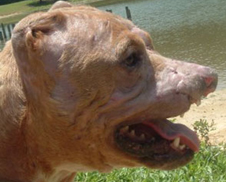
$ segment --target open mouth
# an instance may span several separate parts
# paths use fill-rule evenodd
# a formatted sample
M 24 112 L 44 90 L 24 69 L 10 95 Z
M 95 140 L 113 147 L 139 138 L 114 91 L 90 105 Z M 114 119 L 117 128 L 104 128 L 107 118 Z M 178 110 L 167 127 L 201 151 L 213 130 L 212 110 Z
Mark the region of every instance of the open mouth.
M 154 162 L 167 163 L 177 162 L 183 165 L 192 159 L 195 151 L 196 153 L 199 149 L 199 140 L 195 132 L 194 132 L 185 126 L 181 124 L 175 124 L 171 122 L 166 119 L 158 119 L 135 124 L 120 126 L 117 129 L 115 133 L 115 140 L 118 147 L 123 151 L 142 160 Z

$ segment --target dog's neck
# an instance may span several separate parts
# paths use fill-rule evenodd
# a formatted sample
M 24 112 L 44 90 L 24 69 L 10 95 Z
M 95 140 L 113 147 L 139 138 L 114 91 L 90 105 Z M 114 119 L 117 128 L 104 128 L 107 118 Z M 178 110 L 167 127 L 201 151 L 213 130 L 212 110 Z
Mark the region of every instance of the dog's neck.
M 22 89 L 22 85 L 17 66 L 13 55 L 11 46 L 11 42 L 9 40 L 6 45 L 3 51 L 0 53 L 2 58 L 3 58 L 0 62 L 0 88 L 1 86 L 0 95 L 1 93 L 0 100 L 0 106 L 1 122 L 0 124 L 3 124 L 5 122 L 14 122 L 12 123 L 18 122 L 18 121 L 21 116 L 21 112 L 24 108 L 25 104 L 25 98 Z
M 8 41 L 4 49 L 0 54 L 2 59 L 0 62 L 0 122 L 0 127 L 2 132 L 0 132 L 1 137 L 0 138 L 1 149 L 0 158 L 3 159 L 6 155 L 8 159 L 0 160 L 0 179 L 2 170 L 4 173 L 9 175 L 9 179 L 12 177 L 11 174 L 15 175 L 15 176 L 20 174 L 17 171 L 13 169 L 12 165 L 16 165 L 17 161 L 17 157 L 23 160 L 26 156 L 26 150 L 23 139 L 23 135 L 20 129 L 22 126 L 22 121 L 24 116 L 25 110 L 26 100 L 22 90 L 22 84 L 19 75 L 18 68 L 15 61 L 12 50 L 11 41 Z M 22 142 L 22 146 L 17 144 Z M 13 161 L 10 163 L 7 161 Z
M 0 62 L 0 128 L 2 132 L 0 132 L 0 147 L 1 149 L 0 158 L 6 160 L 0 160 L 0 181 L 3 180 L 1 172 L 4 172 L 4 176 L 10 179 L 19 179 L 23 176 L 26 176 L 26 180 L 21 178 L 22 181 L 31 181 L 31 179 L 37 170 L 37 168 L 43 168 L 45 165 L 46 170 L 50 170 L 47 164 L 42 165 L 44 166 L 38 166 L 37 162 L 38 160 L 31 158 L 29 153 L 33 153 L 34 150 L 38 152 L 39 146 L 37 146 L 36 138 L 39 134 L 33 135 L 28 134 L 35 131 L 34 130 L 30 130 L 38 125 L 33 125 L 34 121 L 31 120 L 30 116 L 34 114 L 29 113 L 27 105 L 27 101 L 24 93 L 22 81 L 21 81 L 17 64 L 14 57 L 12 49 L 11 41 L 8 41 L 4 49 L 0 54 L 2 59 Z M 12 166 L 24 166 L 26 170 L 15 168 Z M 33 136 L 33 139 L 28 137 Z M 9 156 L 6 159 L 5 156 Z M 29 146 L 32 144 L 34 146 Z

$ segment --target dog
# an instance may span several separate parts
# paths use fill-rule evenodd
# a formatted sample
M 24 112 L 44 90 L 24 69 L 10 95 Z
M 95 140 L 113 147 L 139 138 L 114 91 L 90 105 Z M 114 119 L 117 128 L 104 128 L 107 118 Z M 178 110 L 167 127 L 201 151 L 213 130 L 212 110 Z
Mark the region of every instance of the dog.
M 29 15 L 20 21 L 14 28 L 11 40 L 8 41 L 0 55 L 0 175 L 0 181 L 27 182 L 72 182 L 77 171 L 93 171 L 108 172 L 115 168 L 144 166 L 155 169 L 169 170 L 177 168 L 188 163 L 199 149 L 199 140 L 195 132 L 183 125 L 170 122 L 167 118 L 181 115 L 189 110 L 191 104 L 199 104 L 202 97 L 207 95 L 215 90 L 217 85 L 217 74 L 212 68 L 162 57 L 154 48 L 150 35 L 136 26 L 130 21 L 113 14 L 87 6 L 74 6 L 67 2 L 59 1 L 54 4 L 48 12 L 40 12 Z

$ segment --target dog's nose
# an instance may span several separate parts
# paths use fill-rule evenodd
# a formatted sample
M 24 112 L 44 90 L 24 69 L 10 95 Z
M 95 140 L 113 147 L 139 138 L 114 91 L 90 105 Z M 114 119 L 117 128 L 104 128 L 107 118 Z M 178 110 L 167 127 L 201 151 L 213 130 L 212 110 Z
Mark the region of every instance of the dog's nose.
M 218 76 L 216 72 L 212 69 L 211 68 L 195 64 L 182 62 L 175 62 L 179 64 L 179 67 L 177 67 L 179 75 L 182 75 L 177 79 L 179 80 L 177 86 L 177 92 L 180 93 L 189 95 L 189 96 L 191 103 L 199 103 L 202 97 L 205 97 L 216 89 L 218 80 Z
M 218 80 L 218 76 L 211 68 L 208 75 L 207 73 L 207 75 L 203 77 L 204 83 L 205 81 L 206 89 L 204 91 L 203 95 L 206 96 L 210 93 L 214 91 L 216 89 Z

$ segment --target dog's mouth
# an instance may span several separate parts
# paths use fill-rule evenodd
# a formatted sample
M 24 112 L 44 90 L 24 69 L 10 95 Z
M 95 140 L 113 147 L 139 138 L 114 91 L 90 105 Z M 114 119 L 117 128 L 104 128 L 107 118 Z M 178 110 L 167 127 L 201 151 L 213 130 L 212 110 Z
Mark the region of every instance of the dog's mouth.
M 169 170 L 183 165 L 190 161 L 193 157 L 194 153 L 198 151 L 200 142 L 195 132 L 191 130 L 185 126 L 181 124 L 175 124 L 171 122 L 166 119 L 158 119 L 135 124 L 119 126 L 115 133 L 115 140 L 117 145 L 122 151 L 127 153 L 139 159 L 148 166 L 150 165 L 147 163 L 158 163 L 160 167 L 161 165 L 170 164 Z

